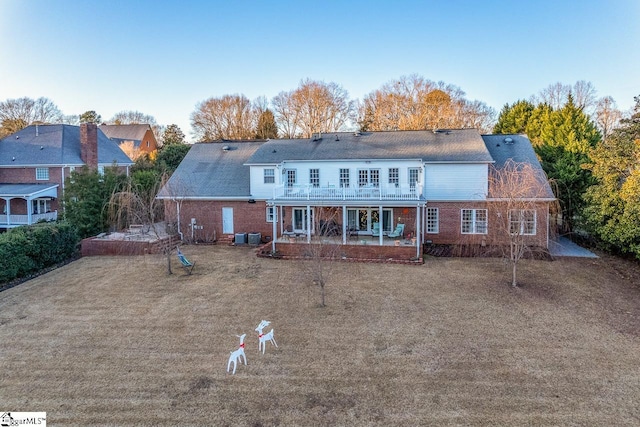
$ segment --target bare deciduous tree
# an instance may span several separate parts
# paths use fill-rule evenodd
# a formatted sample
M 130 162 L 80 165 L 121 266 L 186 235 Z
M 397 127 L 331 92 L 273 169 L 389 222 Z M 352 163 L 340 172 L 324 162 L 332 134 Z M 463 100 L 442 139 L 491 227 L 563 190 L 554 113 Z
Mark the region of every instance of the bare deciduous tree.
M 195 139 L 201 141 L 208 141 L 222 139 L 249 139 L 254 138 L 257 119 L 259 114 L 258 109 L 243 95 L 236 94 L 232 95 L 227 95 L 217 98 L 210 98 L 198 104 L 196 109 L 191 116 L 191 123 Z
M 504 249 L 503 256 L 510 262 L 512 269 L 512 278 L 511 283 L 512 287 L 517 287 L 517 267 L 520 260 L 524 257 L 536 251 L 544 251 L 538 241 L 541 237 L 537 231 L 537 225 L 540 220 L 538 213 L 548 205 L 542 199 L 549 199 L 547 178 L 542 169 L 536 168 L 529 163 L 520 163 L 510 159 L 501 167 L 491 167 L 489 176 L 488 215 L 492 225 L 495 229 L 495 235 L 498 240 L 498 247 Z M 503 245 L 504 239 L 508 239 L 508 245 Z
M 612 133 L 613 129 L 617 127 L 622 116 L 622 112 L 617 107 L 615 100 L 609 95 L 598 100 L 595 115 L 595 121 L 602 135 L 603 140 L 606 140 L 608 136 Z
M 139 147 L 136 147 L 133 141 L 127 141 L 119 145 L 121 149 L 131 160 L 136 161 L 140 156 L 145 154 L 145 153 L 141 151 Z
M 490 131 L 495 113 L 490 107 L 479 101 L 469 101 L 464 98 L 465 94 L 459 87 L 441 82 L 433 82 L 415 74 L 408 76 L 404 76 L 397 80 L 386 83 L 379 89 L 368 94 L 359 105 L 358 112 L 358 121 L 362 130 L 382 131 L 397 130 L 418 130 L 444 128 L 478 127 L 484 132 Z
M 536 101 L 547 104 L 556 110 L 561 109 L 568 101 L 569 93 L 573 96 L 574 104 L 585 113 L 590 114 L 596 104 L 596 90 L 591 82 L 581 80 L 576 82 L 573 86 L 558 82 L 550 85 L 539 92 L 538 96 L 534 98 Z
M 47 98 L 41 97 L 35 100 L 26 97 L 15 99 L 8 99 L 4 102 L 0 102 L 0 123 L 2 126 L 0 130 L 5 135 L 18 131 L 31 124 L 55 124 L 63 122 L 64 117 L 61 111 L 52 101 Z
M 315 238 L 311 243 L 307 244 L 304 250 L 304 258 L 300 263 L 300 268 L 301 282 L 305 282 L 318 287 L 320 294 L 320 306 L 325 308 L 326 302 L 326 286 L 331 280 L 336 269 L 335 263 L 340 259 L 342 253 L 337 234 L 339 228 L 340 210 L 333 208 L 321 208 L 315 211 L 318 226 Z
M 280 92 L 272 101 L 275 116 L 281 135 L 287 138 L 308 137 L 317 132 L 331 132 L 340 131 L 350 119 L 354 110 L 354 102 L 349 100 L 348 92 L 335 82 L 328 83 L 306 79 L 301 82 L 298 88 L 287 92 Z
M 153 116 L 147 115 L 138 111 L 127 110 L 116 113 L 106 124 L 118 125 L 135 124 L 148 124 L 152 125 L 157 123 Z
M 162 244 L 162 252 L 166 257 L 168 274 L 172 274 L 171 264 L 172 242 L 168 237 L 173 234 L 170 220 L 171 213 L 165 214 L 165 205 L 164 200 L 156 198 L 159 190 L 164 187 L 168 179 L 168 175 L 164 175 L 151 186 L 137 185 L 131 178 L 126 188 L 111 195 L 107 208 L 109 221 L 117 229 L 127 228 L 134 224 L 142 224 L 143 231 L 150 234 Z

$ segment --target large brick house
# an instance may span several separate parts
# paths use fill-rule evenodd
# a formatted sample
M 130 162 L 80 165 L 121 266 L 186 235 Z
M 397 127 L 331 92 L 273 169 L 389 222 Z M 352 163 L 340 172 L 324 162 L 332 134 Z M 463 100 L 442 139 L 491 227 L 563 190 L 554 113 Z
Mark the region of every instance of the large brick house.
M 150 154 L 156 152 L 158 148 L 157 140 L 151 127 L 149 124 L 130 124 L 128 125 L 100 125 L 99 128 L 107 137 L 118 144 L 125 152 L 131 151 L 127 153 L 134 161 L 137 153 L 143 153 Z
M 78 126 L 57 124 L 59 125 L 32 125 L 0 140 L 0 230 L 34 223 L 43 220 L 56 220 L 61 206 L 61 201 L 64 191 L 65 180 L 75 168 L 86 166 L 100 170 L 115 165 L 122 169 L 123 173 L 128 173 L 128 169 L 133 163 L 124 153 L 115 142 L 110 140 L 93 124 L 85 124 Z
M 158 197 L 164 199 L 167 211 L 176 217 L 180 233 L 187 239 L 209 240 L 239 233 L 257 233 L 274 241 L 285 242 L 284 237 L 294 236 L 309 242 L 315 234 L 328 231 L 325 219 L 331 218 L 331 233 L 341 237 L 343 244 L 389 245 L 390 236 L 410 237 L 418 252 L 425 241 L 437 244 L 456 244 L 473 235 L 477 241 L 495 243 L 497 238 L 486 205 L 492 201 L 489 189 L 490 164 L 499 168 L 509 159 L 529 163 L 542 170 L 530 142 L 524 135 L 481 135 L 474 129 L 451 130 L 337 133 L 319 134 L 309 139 L 274 140 L 247 142 L 200 143 L 194 145 Z M 550 203 L 556 198 L 545 180 L 542 195 L 537 196 L 535 209 L 529 215 L 528 233 L 533 245 L 547 248 L 549 238 L 548 223 Z

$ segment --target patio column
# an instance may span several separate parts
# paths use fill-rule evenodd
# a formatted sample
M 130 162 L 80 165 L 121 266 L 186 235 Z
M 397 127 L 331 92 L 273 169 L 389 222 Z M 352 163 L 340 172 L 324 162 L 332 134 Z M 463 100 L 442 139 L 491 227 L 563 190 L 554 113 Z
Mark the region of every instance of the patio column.
M 6 205 L 6 221 L 7 225 L 10 225 L 10 221 L 11 211 L 10 206 L 11 198 L 7 199 L 5 199 Z
M 345 205 L 343 205 L 342 208 L 342 241 L 343 245 L 346 245 L 347 223 L 348 219 L 347 214 L 347 209 Z
M 31 198 L 27 198 L 26 200 L 27 206 L 27 224 L 30 225 L 32 224 L 32 213 L 33 207 L 31 201 L 32 201 Z
M 310 243 L 311 239 L 311 214 L 310 205 L 307 205 L 306 209 L 307 217 L 307 243 Z
M 383 229 L 384 231 L 383 223 L 384 225 L 383 216 L 383 207 L 379 205 L 379 220 L 378 218 L 379 224 L 379 246 L 383 246 Z
M 421 207 L 419 204 L 416 209 L 416 231 L 415 235 L 416 241 L 416 252 L 417 250 L 416 257 L 420 259 L 421 239 L 421 226 L 420 211 Z
M 276 252 L 277 229 L 277 225 L 279 221 L 280 222 L 279 218 L 280 218 L 277 205 L 273 204 L 273 209 L 272 240 L 272 253 Z

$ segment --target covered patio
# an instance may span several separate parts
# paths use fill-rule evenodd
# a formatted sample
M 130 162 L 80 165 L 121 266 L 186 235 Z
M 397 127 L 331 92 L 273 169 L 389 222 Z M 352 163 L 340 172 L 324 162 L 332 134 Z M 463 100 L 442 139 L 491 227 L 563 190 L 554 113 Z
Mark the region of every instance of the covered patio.
M 58 184 L 0 184 L 0 199 L 4 200 L 3 207 L 3 211 L 0 215 L 0 228 L 8 229 L 24 225 L 30 225 L 42 220 L 47 221 L 53 221 L 57 219 L 57 210 L 52 209 L 52 201 L 56 200 Z
M 412 255 L 407 258 L 422 259 L 422 240 L 426 202 L 414 191 L 403 196 L 396 195 L 388 198 L 380 197 L 378 192 L 374 198 L 366 192 L 363 197 L 350 200 L 340 197 L 336 200 L 331 192 L 316 192 L 312 198 L 309 192 L 305 200 L 300 200 L 300 196 L 279 193 L 267 203 L 273 214 L 273 239 L 271 243 L 272 253 L 277 251 L 277 245 L 316 244 L 339 245 L 346 248 L 351 246 L 368 247 L 386 247 L 382 252 L 387 256 L 395 251 L 404 252 L 403 257 L 407 257 L 406 249 L 412 249 Z

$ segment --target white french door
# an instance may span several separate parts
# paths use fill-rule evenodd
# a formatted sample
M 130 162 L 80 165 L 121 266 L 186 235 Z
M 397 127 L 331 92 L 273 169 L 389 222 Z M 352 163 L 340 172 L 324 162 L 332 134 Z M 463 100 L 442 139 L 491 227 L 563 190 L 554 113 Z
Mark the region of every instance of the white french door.
M 306 208 L 293 208 L 293 231 L 301 233 L 307 233 L 307 221 L 308 217 Z M 313 209 L 310 210 L 311 216 L 311 220 L 310 222 L 312 231 L 314 229 L 313 220 Z

